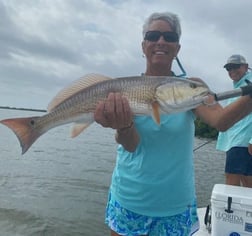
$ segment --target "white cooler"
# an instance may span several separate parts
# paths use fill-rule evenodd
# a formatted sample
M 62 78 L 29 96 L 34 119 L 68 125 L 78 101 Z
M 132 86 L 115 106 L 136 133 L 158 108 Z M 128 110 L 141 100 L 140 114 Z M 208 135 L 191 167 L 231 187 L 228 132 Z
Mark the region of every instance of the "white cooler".
M 212 236 L 252 236 L 252 188 L 241 187 L 221 184 L 216 184 L 213 189 L 211 199 L 211 214 Z

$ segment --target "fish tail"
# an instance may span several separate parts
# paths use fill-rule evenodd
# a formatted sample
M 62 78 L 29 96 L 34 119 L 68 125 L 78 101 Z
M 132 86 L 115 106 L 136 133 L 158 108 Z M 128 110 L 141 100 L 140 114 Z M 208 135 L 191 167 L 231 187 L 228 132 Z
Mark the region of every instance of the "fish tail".
M 36 118 L 40 118 L 38 117 L 28 117 L 26 118 L 17 118 L 1 120 L 0 123 L 1 123 L 11 129 L 16 135 L 20 143 L 20 145 L 22 149 L 22 154 L 24 154 L 30 147 L 35 141 L 37 138 L 41 136 L 44 132 L 38 128 L 34 128 L 34 126 Z

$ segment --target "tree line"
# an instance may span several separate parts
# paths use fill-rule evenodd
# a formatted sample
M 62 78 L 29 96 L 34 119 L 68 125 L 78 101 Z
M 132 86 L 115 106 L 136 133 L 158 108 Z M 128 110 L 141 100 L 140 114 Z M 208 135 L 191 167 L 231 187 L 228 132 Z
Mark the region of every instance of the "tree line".
M 198 118 L 195 121 L 195 136 L 197 137 L 206 138 L 217 139 L 218 135 L 218 131 L 214 128 L 211 127 Z

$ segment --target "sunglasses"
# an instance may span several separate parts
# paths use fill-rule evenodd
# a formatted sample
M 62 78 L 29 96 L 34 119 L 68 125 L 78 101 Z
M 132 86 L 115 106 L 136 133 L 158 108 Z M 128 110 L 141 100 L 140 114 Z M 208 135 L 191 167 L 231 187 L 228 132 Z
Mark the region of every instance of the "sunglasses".
M 229 71 L 239 69 L 241 66 L 241 64 L 229 64 L 225 66 L 226 69 L 229 73 Z
M 164 32 L 156 31 L 147 31 L 145 34 L 144 40 L 147 40 L 153 42 L 157 42 L 160 38 L 162 35 L 164 39 L 166 42 L 178 42 L 179 40 L 178 34 L 176 32 L 168 31 Z

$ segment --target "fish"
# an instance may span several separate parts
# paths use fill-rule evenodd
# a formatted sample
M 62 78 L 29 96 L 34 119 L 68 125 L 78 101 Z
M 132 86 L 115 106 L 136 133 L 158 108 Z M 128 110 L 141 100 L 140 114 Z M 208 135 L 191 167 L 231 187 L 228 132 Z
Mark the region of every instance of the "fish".
M 188 79 L 171 76 L 144 76 L 146 75 L 112 78 L 99 74 L 88 74 L 77 80 L 68 86 L 59 91 L 49 104 L 47 109 L 47 113 L 41 116 L 37 116 L 5 119 L 0 121 L 0 123 L 8 127 L 14 132 L 18 139 L 22 150 L 23 155 L 39 137 L 51 129 L 64 124 L 74 123 L 71 134 L 72 138 L 77 136 L 90 125 L 94 122 L 94 113 L 98 102 L 106 99 L 109 93 L 116 92 L 127 98 L 131 109 L 134 115 L 149 115 L 153 117 L 154 121 L 158 124 L 160 123 L 160 114 L 167 114 L 185 111 L 192 109 L 202 104 L 209 93 L 209 89 L 204 83 Z

